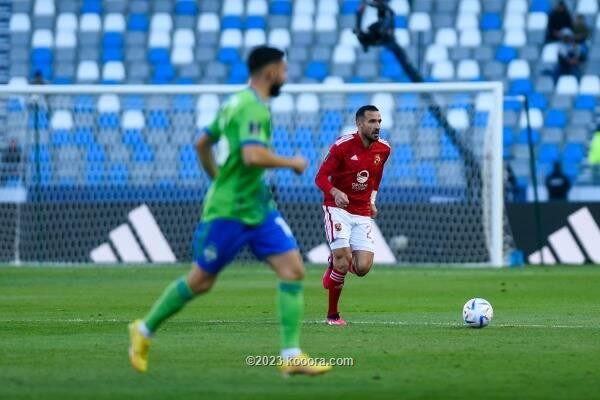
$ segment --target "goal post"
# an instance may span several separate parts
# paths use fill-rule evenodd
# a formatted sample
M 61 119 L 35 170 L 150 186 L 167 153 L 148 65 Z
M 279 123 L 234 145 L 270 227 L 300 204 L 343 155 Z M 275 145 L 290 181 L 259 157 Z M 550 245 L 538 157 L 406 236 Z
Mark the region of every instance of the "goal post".
M 200 169 L 192 145 L 201 128 L 209 123 L 226 97 L 245 86 L 235 85 L 0 85 L 0 118 L 6 122 L 0 140 L 2 147 L 16 139 L 21 153 L 17 176 L 8 177 L 0 189 L 1 261 L 46 262 L 160 263 L 191 261 L 191 234 L 200 214 L 202 199 L 210 181 Z M 287 84 L 281 96 L 271 101 L 273 149 L 283 155 L 302 154 L 309 160 L 309 167 L 301 178 L 281 169 L 266 174 L 279 205 L 295 233 L 305 260 L 320 262 L 326 252 L 320 205 L 321 195 L 313 182 L 317 168 L 337 136 L 354 131 L 354 114 L 360 105 L 373 104 L 382 111 L 382 137 L 391 143 L 392 155 L 386 166 L 378 200 L 381 215 L 376 219 L 377 240 L 376 263 L 504 266 L 512 243 L 504 212 L 502 144 L 503 87 L 501 82 L 449 82 L 445 83 L 307 84 Z M 214 146 L 218 160 L 228 155 L 225 142 Z M 238 259 L 245 260 L 249 255 L 246 251 Z

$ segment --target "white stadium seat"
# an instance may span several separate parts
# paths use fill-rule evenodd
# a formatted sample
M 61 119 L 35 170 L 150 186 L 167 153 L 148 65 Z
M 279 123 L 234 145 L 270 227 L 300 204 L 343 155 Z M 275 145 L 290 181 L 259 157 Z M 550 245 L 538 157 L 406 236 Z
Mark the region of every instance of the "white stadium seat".
M 536 108 L 530 108 L 529 113 L 530 124 L 532 129 L 540 129 L 543 125 L 543 114 L 541 110 Z M 525 128 L 527 125 L 527 119 L 524 111 L 522 111 L 520 116 L 520 120 L 519 124 L 521 128 Z
M 73 13 L 62 13 L 58 15 L 56 22 L 56 31 L 76 31 L 78 28 L 78 21 L 77 16 Z
M 519 59 L 510 61 L 508 66 L 507 75 L 509 79 L 528 79 L 531 74 L 529 63 L 526 60 Z
M 406 15 L 410 14 L 410 6 L 408 1 L 406 0 L 391 0 L 389 4 L 390 8 L 393 10 L 396 15 Z
M 121 125 L 123 129 L 143 129 L 145 126 L 145 121 L 143 112 L 139 110 L 128 110 L 123 113 L 122 121 L 121 119 Z
M 104 21 L 104 32 L 124 32 L 126 27 L 125 20 L 123 14 L 117 13 L 110 13 L 105 16 Z
M 457 34 L 455 29 L 451 28 L 441 28 L 437 30 L 435 37 L 435 44 L 441 45 L 449 47 L 455 47 L 458 43 L 458 39 Z
M 533 12 L 528 14 L 527 22 L 527 26 L 528 30 L 546 30 L 548 21 L 548 15 L 543 12 Z
M 220 47 L 232 47 L 237 48 L 241 47 L 243 42 L 242 31 L 238 29 L 226 29 L 222 31 L 220 43 Z
M 89 83 L 97 81 L 99 78 L 100 73 L 99 72 L 99 67 L 95 61 L 81 61 L 78 66 L 77 71 L 77 82 Z
M 223 6 L 222 11 L 222 15 L 227 15 L 240 16 L 244 14 L 244 1 L 236 0 L 225 0 Z
M 123 81 L 125 78 L 125 69 L 123 63 L 119 61 L 108 61 L 103 67 L 102 75 L 104 80 L 114 81 L 119 82 Z
M 55 40 L 55 48 L 72 48 L 76 47 L 77 43 L 77 38 L 76 33 L 72 31 L 67 31 L 61 30 L 57 32 Z
M 290 46 L 291 42 L 290 34 L 288 29 L 280 28 L 276 28 L 269 31 L 268 40 L 269 45 L 281 49 L 285 49 Z
M 482 44 L 482 40 L 481 33 L 479 29 L 466 29 L 462 30 L 460 34 L 459 45 L 463 47 L 477 47 Z
M 599 9 L 598 0 L 579 0 L 576 7 L 576 13 L 587 15 L 593 15 L 598 13 Z
M 165 31 L 170 32 L 173 28 L 173 23 L 171 15 L 166 13 L 157 13 L 152 16 L 150 24 L 150 31 Z
M 579 90 L 580 90 L 580 94 L 587 95 L 593 95 L 597 96 L 600 95 L 600 78 L 595 75 L 584 75 L 581 79 Z
M 460 30 L 471 29 L 478 29 L 479 25 L 478 15 L 474 13 L 463 13 L 459 14 L 456 22 L 456 28 Z
M 9 24 L 9 28 L 10 32 L 29 32 L 31 29 L 31 24 L 30 19 L 28 15 L 23 13 L 16 13 L 11 15 Z
M 524 29 L 514 28 L 516 29 L 510 29 L 505 31 L 503 43 L 504 45 L 518 48 L 526 45 L 527 41 Z
M 404 47 L 410 45 L 410 34 L 408 30 L 403 28 L 396 28 L 394 31 L 394 35 L 396 40 L 399 45 Z
M 264 16 L 268 14 L 268 8 L 267 1 L 265 0 L 249 0 L 247 5 L 247 9 L 246 11 L 247 15 L 252 16 Z
M 447 60 L 438 61 L 433 64 L 431 73 L 431 77 L 436 80 L 446 81 L 454 79 L 455 72 L 453 63 Z
M 438 61 L 443 61 L 448 59 L 448 52 L 446 47 L 439 45 L 433 44 L 428 46 L 425 55 L 425 61 L 428 63 L 434 63 Z
M 273 99 L 271 103 L 271 111 L 274 113 L 291 113 L 294 109 L 294 100 L 291 94 L 287 93 L 283 93 L 280 95 Z
M 194 32 L 190 29 L 182 28 L 178 28 L 180 29 L 176 29 L 173 35 L 173 46 L 184 47 L 191 47 L 195 46 L 195 37 Z
M 556 87 L 556 94 L 564 95 L 568 95 L 572 96 L 577 94 L 579 90 L 579 85 L 576 77 L 568 75 L 563 75 L 565 76 L 560 76 L 557 82 Z
M 525 20 L 525 14 L 519 13 L 513 13 L 507 12 L 504 17 L 503 27 L 505 30 L 514 29 L 523 29 L 526 27 Z
M 333 60 L 332 58 L 333 63 L 346 64 L 351 64 L 356 62 L 356 56 L 354 48 L 350 46 L 338 45 L 335 49 L 333 53 Z
M 118 96 L 113 94 L 102 94 L 98 99 L 97 105 L 99 113 L 110 113 L 114 112 L 116 113 L 120 112 L 121 107 L 120 106 L 120 101 Z
M 474 80 L 480 78 L 480 68 L 478 63 L 474 60 L 462 60 L 458 63 L 457 72 L 457 78 L 460 80 Z
M 193 48 L 188 46 L 176 46 L 172 48 L 171 57 L 171 63 L 174 65 L 181 65 L 190 64 L 194 62 Z
M 220 20 L 217 14 L 213 13 L 201 13 L 198 19 L 197 26 L 197 30 L 200 32 L 216 32 L 220 30 Z
M 148 43 L 149 48 L 167 48 L 171 47 L 171 37 L 169 32 L 165 31 L 151 31 L 149 36 Z
M 429 14 L 422 12 L 415 12 L 410 15 L 408 27 L 410 31 L 417 32 L 422 32 L 431 30 L 432 26 L 431 21 Z
M 320 108 L 319 99 L 317 95 L 313 93 L 302 93 L 297 97 L 296 102 L 296 109 L 298 112 L 313 113 L 319 112 Z
M 248 48 L 252 48 L 257 46 L 266 44 L 267 41 L 265 31 L 261 29 L 249 29 L 245 31 L 244 42 L 244 47 Z
M 55 15 L 55 7 L 54 0 L 36 0 L 33 9 L 33 14 L 36 16 L 51 17 Z
M 53 113 L 51 118 L 50 125 L 53 130 L 69 130 L 73 128 L 73 118 L 71 112 L 67 110 L 58 110 Z
M 34 30 L 31 44 L 32 48 L 50 48 L 54 46 L 54 41 L 53 34 L 51 30 L 44 29 Z
M 220 108 L 220 102 L 218 96 L 215 94 L 201 94 L 198 98 L 196 105 L 197 112 L 201 112 L 205 110 L 215 111 Z
M 80 16 L 79 28 L 81 32 L 99 32 L 101 29 L 101 20 L 99 14 L 89 13 L 85 13 Z

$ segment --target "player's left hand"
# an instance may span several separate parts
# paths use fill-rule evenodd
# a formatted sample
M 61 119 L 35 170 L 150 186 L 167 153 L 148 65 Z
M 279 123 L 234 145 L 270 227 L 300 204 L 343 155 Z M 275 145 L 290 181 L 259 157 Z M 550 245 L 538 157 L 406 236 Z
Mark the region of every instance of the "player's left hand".
M 375 218 L 377 216 L 378 212 L 376 205 L 373 203 L 371 203 L 371 214 L 372 218 Z

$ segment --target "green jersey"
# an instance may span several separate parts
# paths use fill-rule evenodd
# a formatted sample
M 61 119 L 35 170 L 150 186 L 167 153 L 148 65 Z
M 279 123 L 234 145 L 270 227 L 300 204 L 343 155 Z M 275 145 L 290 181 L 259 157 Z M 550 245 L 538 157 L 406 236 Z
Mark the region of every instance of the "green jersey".
M 246 166 L 243 161 L 242 148 L 245 144 L 258 144 L 270 147 L 271 133 L 270 113 L 267 106 L 252 89 L 248 88 L 230 97 L 222 106 L 215 119 L 207 128 L 207 133 L 216 144 L 215 158 L 218 165 L 218 172 L 205 197 L 202 217 L 205 222 L 218 218 L 236 219 L 247 225 L 259 225 L 270 212 L 276 208 L 270 190 L 264 182 L 264 176 L 265 168 Z

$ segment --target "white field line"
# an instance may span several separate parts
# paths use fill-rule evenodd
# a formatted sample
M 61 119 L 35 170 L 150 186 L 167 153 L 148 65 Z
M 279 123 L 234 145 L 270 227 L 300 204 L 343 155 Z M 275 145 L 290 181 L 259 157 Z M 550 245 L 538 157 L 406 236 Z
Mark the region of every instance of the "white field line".
M 47 324 L 94 324 L 117 323 L 125 324 L 131 322 L 130 320 L 108 318 L 104 319 L 92 318 L 88 319 L 78 318 L 63 318 L 59 319 L 0 319 L 0 323 L 5 324 L 16 323 Z M 359 321 L 348 321 L 349 326 L 356 325 L 415 327 L 421 326 L 426 327 L 463 327 L 464 325 L 458 322 L 414 322 L 392 321 Z M 490 326 L 497 328 L 519 328 L 554 329 L 600 329 L 600 326 L 571 325 L 557 324 L 549 324 L 491 323 Z M 257 325 L 262 325 L 279 324 L 274 320 L 198 320 L 193 322 L 198 325 L 240 324 Z M 323 320 L 306 320 L 302 323 L 313 325 L 325 324 Z M 177 322 L 191 323 L 191 320 L 181 320 Z

